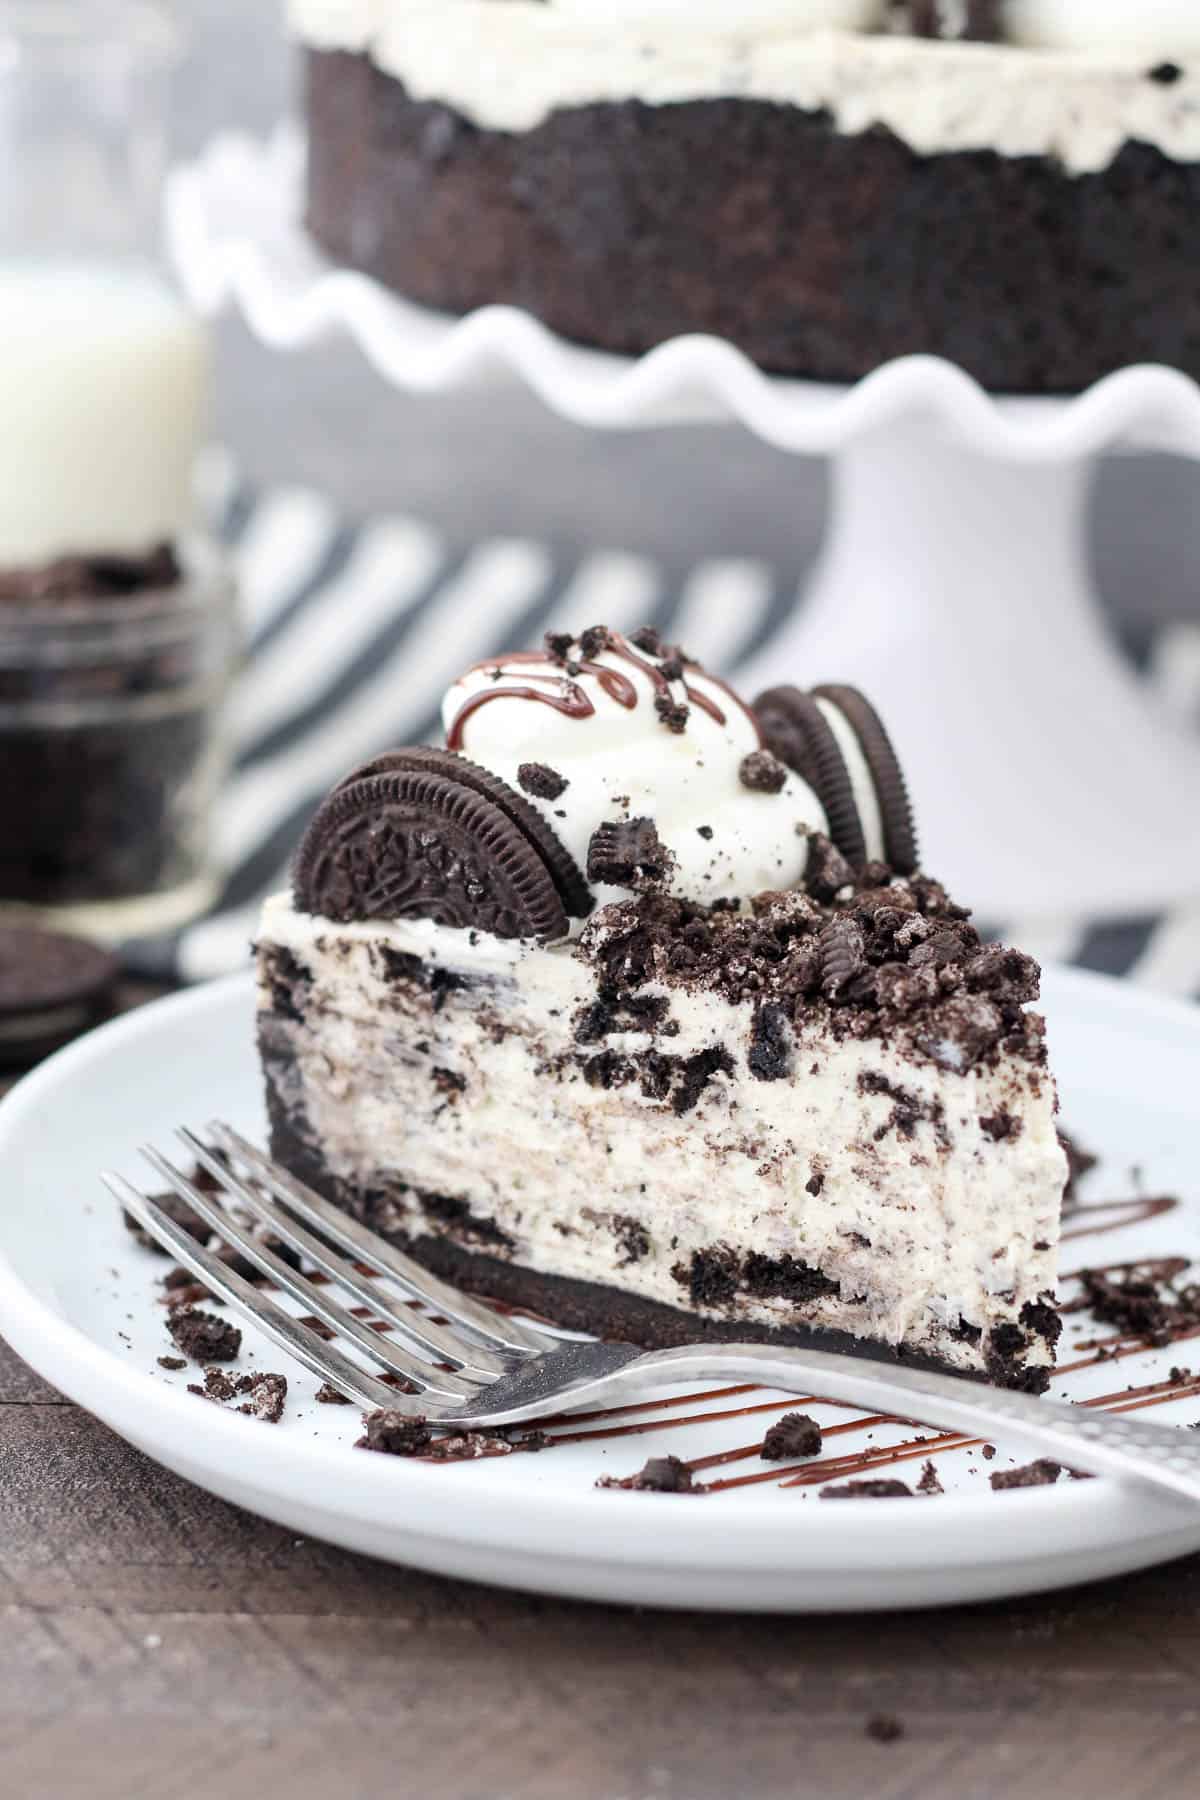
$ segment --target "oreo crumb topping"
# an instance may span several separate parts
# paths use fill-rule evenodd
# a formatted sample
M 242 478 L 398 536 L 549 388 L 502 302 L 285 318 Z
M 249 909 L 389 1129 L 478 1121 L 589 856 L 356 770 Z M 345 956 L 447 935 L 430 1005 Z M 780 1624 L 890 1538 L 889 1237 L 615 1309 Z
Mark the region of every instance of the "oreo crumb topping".
M 1181 66 L 1173 62 L 1168 61 L 1156 65 L 1148 71 L 1149 79 L 1157 84 L 1167 86 L 1173 85 L 1183 78 L 1184 71 Z
M 913 1497 L 911 1489 L 901 1480 L 879 1479 L 854 1480 L 839 1485 L 825 1487 L 820 1490 L 820 1499 L 878 1499 L 900 1497 Z
M 856 878 L 852 866 L 841 852 L 825 834 L 811 833 L 809 837 L 809 855 L 804 877 L 806 888 L 818 902 L 828 904 L 844 889 L 854 887 Z
M 328 1383 L 324 1383 L 316 1390 L 315 1397 L 316 1402 L 323 1405 L 347 1405 L 351 1404 L 348 1398 Z
M 186 1359 L 168 1355 L 163 1355 L 156 1359 L 159 1366 L 166 1370 L 174 1372 L 182 1370 L 187 1366 Z
M 928 876 L 896 877 L 882 865 L 872 864 L 840 884 L 826 902 L 803 890 L 759 895 L 748 910 L 726 905 L 707 907 L 656 891 L 604 908 L 585 928 L 574 952 L 596 969 L 599 987 L 627 996 L 651 985 L 713 991 L 732 1003 L 778 1008 L 799 1034 L 810 1020 L 842 1040 L 882 1040 L 904 1060 L 927 1061 L 956 1074 L 992 1065 L 1002 1053 L 1041 1069 L 1046 1061 L 1043 1020 L 1024 1007 L 1038 996 L 1040 972 L 1032 958 L 998 945 L 984 946 L 968 915 Z
M 748 1058 L 749 1071 L 758 1080 L 769 1082 L 785 1079 L 791 1074 L 793 1061 L 791 1027 L 785 1007 L 772 1003 L 759 1008 L 755 1015 Z
M 648 890 L 660 887 L 668 880 L 675 866 L 674 854 L 662 843 L 653 819 L 642 817 L 630 821 L 605 823 L 596 830 L 589 845 L 587 874 L 590 883 L 638 890 Z
M 654 701 L 654 709 L 661 723 L 673 734 L 680 735 L 685 731 L 690 717 L 690 707 L 685 703 L 677 700 L 666 694 L 658 694 Z
M 547 765 L 535 763 L 522 763 L 518 770 L 518 784 L 525 792 L 533 797 L 553 801 L 559 799 L 570 785 L 567 779 Z
M 659 656 L 662 650 L 662 642 L 661 635 L 658 630 L 652 627 L 642 627 L 630 635 L 630 642 L 634 647 L 648 655 L 655 657 Z
M 821 1428 L 810 1416 L 799 1413 L 789 1413 L 780 1418 L 766 1433 L 759 1455 L 764 1461 L 787 1461 L 815 1456 L 820 1453 L 823 1443 Z
M 187 1307 L 170 1314 L 167 1320 L 167 1331 L 185 1357 L 196 1363 L 233 1362 L 241 1352 L 242 1332 L 230 1322 L 191 1307 Z
M 787 784 L 788 774 L 786 766 L 767 750 L 760 750 L 749 754 L 742 761 L 739 771 L 741 784 L 749 791 L 775 795 L 779 794 Z
M 867 1737 L 880 1744 L 890 1744 L 901 1740 L 905 1735 L 905 1729 L 901 1721 L 892 1715 L 877 1714 L 868 1719 L 865 1729 Z
M 998 1471 L 991 1474 L 989 1478 L 992 1489 L 998 1491 L 1054 1485 L 1062 1474 L 1062 1466 L 1051 1459 L 1038 1459 L 1030 1464 L 1007 1471 Z
M 843 915 L 830 921 L 818 934 L 817 947 L 821 992 L 827 1000 L 836 1000 L 865 969 L 865 942 L 861 925 L 851 917 Z
M 599 1488 L 663 1493 L 690 1494 L 701 1493 L 705 1489 L 695 1486 L 691 1469 L 677 1457 L 672 1455 L 662 1458 L 650 1459 L 638 1473 L 627 1478 L 601 1477 L 596 1484 Z

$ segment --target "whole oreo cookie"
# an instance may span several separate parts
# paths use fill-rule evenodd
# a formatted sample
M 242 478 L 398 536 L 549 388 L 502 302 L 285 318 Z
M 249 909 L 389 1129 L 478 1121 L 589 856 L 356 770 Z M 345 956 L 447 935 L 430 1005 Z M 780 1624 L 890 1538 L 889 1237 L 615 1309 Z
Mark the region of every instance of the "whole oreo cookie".
M 500 778 L 459 753 L 430 746 L 414 746 L 385 752 L 355 770 L 339 784 L 339 790 L 371 777 L 399 772 L 434 773 L 468 788 L 501 810 L 540 854 L 549 871 L 569 917 L 586 918 L 594 908 L 594 900 L 581 869 L 536 808 Z
M 294 878 L 295 899 L 300 910 L 339 922 L 426 918 L 444 926 L 482 930 L 502 938 L 556 939 L 567 934 L 567 911 L 544 857 L 503 808 L 463 780 L 430 770 L 399 768 L 364 776 L 334 790 L 318 810 L 300 847 Z
M 117 962 L 111 954 L 86 941 L 66 935 L 19 927 L 0 929 L 0 1065 L 15 1066 L 33 1063 L 95 1024 L 104 1016 L 117 974 Z
M 850 776 L 834 733 L 813 697 L 794 686 L 780 686 L 760 694 L 753 706 L 767 749 L 812 786 L 828 818 L 830 838 L 854 869 L 861 868 L 867 860 L 867 847 Z
M 909 28 L 913 35 L 959 41 L 998 41 L 1003 35 L 1001 16 L 1001 0 L 912 0 L 909 9 Z
M 899 760 L 887 731 L 872 705 L 858 689 L 845 684 L 823 684 L 812 689 L 813 694 L 838 708 L 858 739 L 872 776 L 880 809 L 886 859 L 895 872 L 910 875 L 917 869 L 919 859 L 917 835 L 911 802 Z

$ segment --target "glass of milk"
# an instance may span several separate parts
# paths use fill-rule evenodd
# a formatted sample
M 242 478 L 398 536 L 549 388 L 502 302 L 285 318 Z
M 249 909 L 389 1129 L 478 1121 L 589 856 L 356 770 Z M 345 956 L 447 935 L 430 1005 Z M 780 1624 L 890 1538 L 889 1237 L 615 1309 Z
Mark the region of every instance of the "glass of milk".
M 169 81 L 180 47 L 172 16 L 153 0 L 0 0 L 0 653 L 0 775 L 0 911 L 18 911 L 117 938 L 177 925 L 212 896 L 206 826 L 220 767 L 219 707 L 233 654 L 233 606 L 228 577 L 214 548 L 199 538 L 193 506 L 194 464 L 205 423 L 210 361 L 206 331 L 175 294 L 160 262 L 158 241 Z M 46 790 L 35 807 L 29 784 Z

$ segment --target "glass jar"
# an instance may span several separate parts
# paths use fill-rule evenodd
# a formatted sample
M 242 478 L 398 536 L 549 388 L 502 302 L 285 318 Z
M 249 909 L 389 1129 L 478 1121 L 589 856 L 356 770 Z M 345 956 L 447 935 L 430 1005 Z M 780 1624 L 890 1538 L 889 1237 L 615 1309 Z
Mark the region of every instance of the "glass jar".
M 197 538 L 182 549 L 179 580 L 127 596 L 0 606 L 0 913 L 26 915 L 112 941 L 172 929 L 204 909 L 213 896 L 209 834 L 213 798 L 227 766 L 220 714 L 235 660 L 237 637 L 234 591 L 223 557 L 213 544 Z
M 179 46 L 174 22 L 156 0 L 0 0 L 0 407 L 6 426 L 0 437 L 0 909 L 118 939 L 179 925 L 211 897 L 207 822 L 222 760 L 218 711 L 234 658 L 233 594 L 219 550 L 196 536 L 192 476 L 204 427 L 209 381 L 208 333 L 176 295 L 160 264 L 158 247 L 169 79 Z

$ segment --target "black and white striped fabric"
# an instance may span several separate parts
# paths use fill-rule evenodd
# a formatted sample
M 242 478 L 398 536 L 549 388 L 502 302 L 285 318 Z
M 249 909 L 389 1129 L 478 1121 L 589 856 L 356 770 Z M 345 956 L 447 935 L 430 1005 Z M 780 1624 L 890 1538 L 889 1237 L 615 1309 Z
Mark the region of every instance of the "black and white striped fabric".
M 315 492 L 285 487 L 256 494 L 235 482 L 225 461 L 213 460 L 208 478 L 209 502 L 233 553 L 242 590 L 248 655 L 230 710 L 235 767 L 215 823 L 221 890 L 213 913 L 178 935 L 132 945 L 129 964 L 140 972 L 196 982 L 245 965 L 262 896 L 284 884 L 291 854 L 316 801 L 345 770 L 391 744 L 421 741 L 436 732 L 441 694 L 462 668 L 516 643 L 537 642 L 545 631 L 602 620 L 620 628 L 652 623 L 710 664 L 731 672 L 768 649 L 795 605 L 794 580 L 764 562 L 709 559 L 670 579 L 651 559 L 617 550 L 586 552 L 572 561 L 533 540 L 495 539 L 452 553 L 432 528 L 412 518 L 386 516 L 353 526 Z M 1163 991 L 1200 997 L 1200 904 L 1172 914 L 1093 925 L 1085 916 L 994 921 L 995 930 L 1037 955 L 1131 977 Z M 1176 714 L 1200 723 L 1200 626 L 1181 622 L 1162 634 L 1152 650 L 1150 673 L 1164 703 Z

